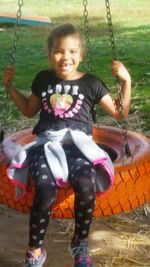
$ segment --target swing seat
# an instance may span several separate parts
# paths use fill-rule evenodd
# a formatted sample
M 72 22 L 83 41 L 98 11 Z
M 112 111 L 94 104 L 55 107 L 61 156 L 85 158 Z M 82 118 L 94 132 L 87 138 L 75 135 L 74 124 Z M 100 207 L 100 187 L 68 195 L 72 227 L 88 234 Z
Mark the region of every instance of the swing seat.
M 96 195 L 96 204 L 93 216 L 98 217 L 106 216 L 134 209 L 142 205 L 150 200 L 150 139 L 140 134 L 128 130 L 127 136 L 129 141 L 129 145 L 134 159 L 130 158 L 124 159 L 123 152 L 123 139 L 122 130 L 114 127 L 99 127 L 93 124 L 93 138 L 97 144 L 109 154 L 114 164 L 115 170 L 115 182 L 109 191 L 105 195 Z M 29 179 L 29 183 L 27 189 L 27 194 L 22 199 L 18 200 L 15 199 L 15 186 L 9 179 L 7 176 L 6 171 L 8 164 L 8 160 L 1 151 L 0 158 L 0 203 L 24 213 L 29 213 L 32 203 L 35 190 L 31 176 Z M 67 218 L 69 219 L 74 217 L 74 194 L 72 188 L 69 186 L 64 189 L 59 189 L 56 203 L 53 205 L 52 216 L 54 218 Z M 6 138 L 7 141 L 16 140 L 22 145 L 29 143 L 34 137 L 31 132 L 31 129 L 24 129 L 13 134 Z M 123 161 L 125 161 L 124 166 Z

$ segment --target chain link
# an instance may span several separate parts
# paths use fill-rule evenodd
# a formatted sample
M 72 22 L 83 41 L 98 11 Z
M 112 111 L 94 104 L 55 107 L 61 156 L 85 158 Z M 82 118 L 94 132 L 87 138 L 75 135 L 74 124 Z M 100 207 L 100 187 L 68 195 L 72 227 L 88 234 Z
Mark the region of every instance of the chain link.
M 89 28 L 88 11 L 88 2 L 87 0 L 83 0 L 83 5 L 84 9 L 83 13 L 84 21 L 84 32 L 86 44 L 86 56 L 87 68 L 90 73 L 92 73 L 93 70 L 92 65 L 92 60 L 91 60 L 92 58 L 90 38 Z M 92 119 L 95 124 L 96 122 L 96 106 L 95 106 L 92 113 Z
M 119 106 L 117 104 L 118 111 L 121 115 L 122 120 L 121 121 L 122 130 L 124 139 L 124 155 L 126 155 L 128 159 L 128 157 L 131 157 L 133 160 L 133 156 L 130 150 L 129 143 L 128 144 L 127 129 L 127 122 L 124 116 L 124 110 L 123 105 L 121 92 L 121 88 L 120 83 L 118 78 L 116 78 L 117 96 L 117 98 Z M 114 35 L 113 29 L 112 18 L 110 9 L 110 5 L 109 0 L 105 0 L 106 9 L 108 24 L 108 32 L 109 32 L 111 48 L 112 52 L 112 56 L 113 60 L 115 60 L 117 59 L 116 50 Z
M 84 9 L 83 13 L 84 19 L 84 32 L 86 44 L 86 56 L 87 68 L 89 72 L 92 72 L 91 56 L 91 47 L 90 40 L 89 27 L 88 12 L 88 2 L 87 0 L 83 0 L 83 5 Z
M 15 64 L 17 49 L 17 42 L 19 37 L 20 25 L 20 21 L 22 14 L 21 7 L 22 9 L 23 4 L 23 0 L 18 0 L 18 10 L 16 14 L 16 21 L 15 25 L 14 38 L 12 49 L 10 56 L 10 62 L 13 66 Z
M 22 14 L 21 7 L 22 9 L 23 4 L 23 0 L 18 0 L 18 10 L 16 14 L 16 20 L 15 27 L 14 38 L 12 47 L 11 52 L 9 56 L 10 56 L 10 63 L 11 65 L 15 65 L 16 56 L 17 50 L 17 43 L 19 36 L 20 25 L 20 21 Z M 7 91 L 6 96 L 3 106 L 3 112 L 1 121 L 0 130 L 0 142 L 2 142 L 4 138 L 4 131 L 3 129 L 6 124 L 8 119 L 9 109 L 9 96 Z
M 110 43 L 112 51 L 112 59 L 115 60 L 117 59 L 116 49 L 115 42 L 114 34 L 113 29 L 112 18 L 110 8 L 109 0 L 105 0 L 106 5 L 106 9 L 108 24 L 108 30 L 110 38 Z M 124 112 L 122 100 L 121 93 L 121 88 L 120 83 L 118 78 L 116 78 L 116 84 L 118 97 L 119 101 L 119 105 L 118 110 L 120 114 L 121 112 L 121 114 L 122 119 L 124 116 Z

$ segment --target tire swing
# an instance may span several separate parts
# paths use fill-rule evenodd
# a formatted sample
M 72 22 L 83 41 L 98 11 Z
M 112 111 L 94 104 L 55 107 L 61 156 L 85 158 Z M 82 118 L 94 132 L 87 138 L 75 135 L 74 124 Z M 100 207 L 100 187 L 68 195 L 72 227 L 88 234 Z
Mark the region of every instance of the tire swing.
M 96 195 L 96 204 L 93 216 L 96 217 L 106 216 L 134 209 L 150 200 L 150 140 L 141 134 L 126 130 L 124 122 L 124 130 L 113 127 L 99 127 L 93 124 L 93 138 L 97 144 L 99 144 L 102 148 L 108 152 L 115 166 L 115 182 L 111 188 L 112 189 L 103 196 Z M 27 190 L 27 194 L 19 200 L 15 200 L 15 185 L 8 179 L 6 172 L 9 163 L 8 159 L 4 153 L 2 145 L 3 131 L 1 131 L 0 169 L 0 203 L 24 213 L 29 213 L 32 203 L 35 190 L 32 179 L 30 176 Z M 69 186 L 58 191 L 57 200 L 53 207 L 52 214 L 53 218 L 74 218 L 74 194 L 72 188 Z M 13 144 L 17 143 L 24 145 L 30 142 L 34 137 L 32 134 L 32 129 L 23 129 L 5 138 L 4 143 L 8 142 Z M 110 12 L 109 12 L 109 25 L 112 27 Z M 113 41 L 113 50 L 114 46 L 113 32 L 111 29 L 111 38 Z M 106 1 L 107 11 L 109 11 L 109 3 L 108 0 Z

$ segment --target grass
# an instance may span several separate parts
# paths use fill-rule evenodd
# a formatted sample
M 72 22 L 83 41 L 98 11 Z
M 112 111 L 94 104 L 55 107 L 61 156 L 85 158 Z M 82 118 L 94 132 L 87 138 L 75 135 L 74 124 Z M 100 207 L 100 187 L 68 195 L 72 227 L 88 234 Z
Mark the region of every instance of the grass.
M 130 114 L 138 113 L 141 123 L 143 131 L 150 131 L 150 122 L 149 118 L 150 110 L 150 60 L 149 62 L 150 48 L 149 44 L 150 38 L 150 33 L 149 0 L 112 0 L 111 7 L 116 47 L 118 59 L 125 63 L 131 74 L 132 78 L 132 102 Z M 69 0 L 54 1 L 42 0 L 25 0 L 22 8 L 23 13 L 49 16 L 54 23 L 50 26 L 21 26 L 20 30 L 19 39 L 17 45 L 16 71 L 15 84 L 27 95 L 30 91 L 30 86 L 33 78 L 36 73 L 43 68 L 47 67 L 49 64 L 47 56 L 47 51 L 46 42 L 50 29 L 63 22 L 69 22 L 73 23 L 84 32 L 84 22 L 82 1 L 76 0 L 69 1 Z M 114 79 L 111 74 L 111 62 L 112 58 L 107 27 L 106 13 L 105 8 L 105 1 L 88 0 L 89 20 L 89 26 L 91 47 L 92 67 L 95 74 L 103 80 L 110 88 L 113 93 L 116 91 Z M 3 73 L 4 68 L 10 61 L 10 55 L 14 37 L 14 25 L 10 24 L 4 24 L 0 23 L 0 28 L 4 29 L 0 33 L 0 72 Z M 12 11 L 16 13 L 17 9 L 17 1 L 13 0 L 0 0 L 1 11 Z M 20 115 L 13 106 L 11 103 L 9 117 L 10 124 L 13 117 L 18 119 Z M 3 91 L 2 83 L 0 80 L 0 108 L 3 107 L 5 97 Z M 99 114 L 106 115 L 99 110 Z

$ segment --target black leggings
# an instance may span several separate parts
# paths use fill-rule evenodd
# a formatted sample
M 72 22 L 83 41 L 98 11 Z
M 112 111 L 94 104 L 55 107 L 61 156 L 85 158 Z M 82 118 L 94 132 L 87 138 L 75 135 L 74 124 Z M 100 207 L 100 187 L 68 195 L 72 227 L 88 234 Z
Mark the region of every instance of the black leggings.
M 85 158 L 75 146 L 71 145 L 65 145 L 64 147 L 67 157 L 68 166 L 69 170 L 69 180 L 72 186 L 75 193 L 75 230 L 74 237 L 81 239 L 87 238 L 92 220 L 92 216 L 94 208 L 96 187 L 96 173 L 95 169 L 91 163 Z M 33 149 L 30 159 L 31 159 L 29 163 L 30 165 L 29 171 L 35 182 L 36 191 L 30 218 L 29 245 L 29 246 L 37 248 L 41 247 L 43 243 L 46 230 L 49 220 L 52 207 L 56 199 L 57 195 L 58 188 L 56 185 L 50 170 L 47 164 L 46 158 L 45 158 L 43 146 L 40 146 Z

